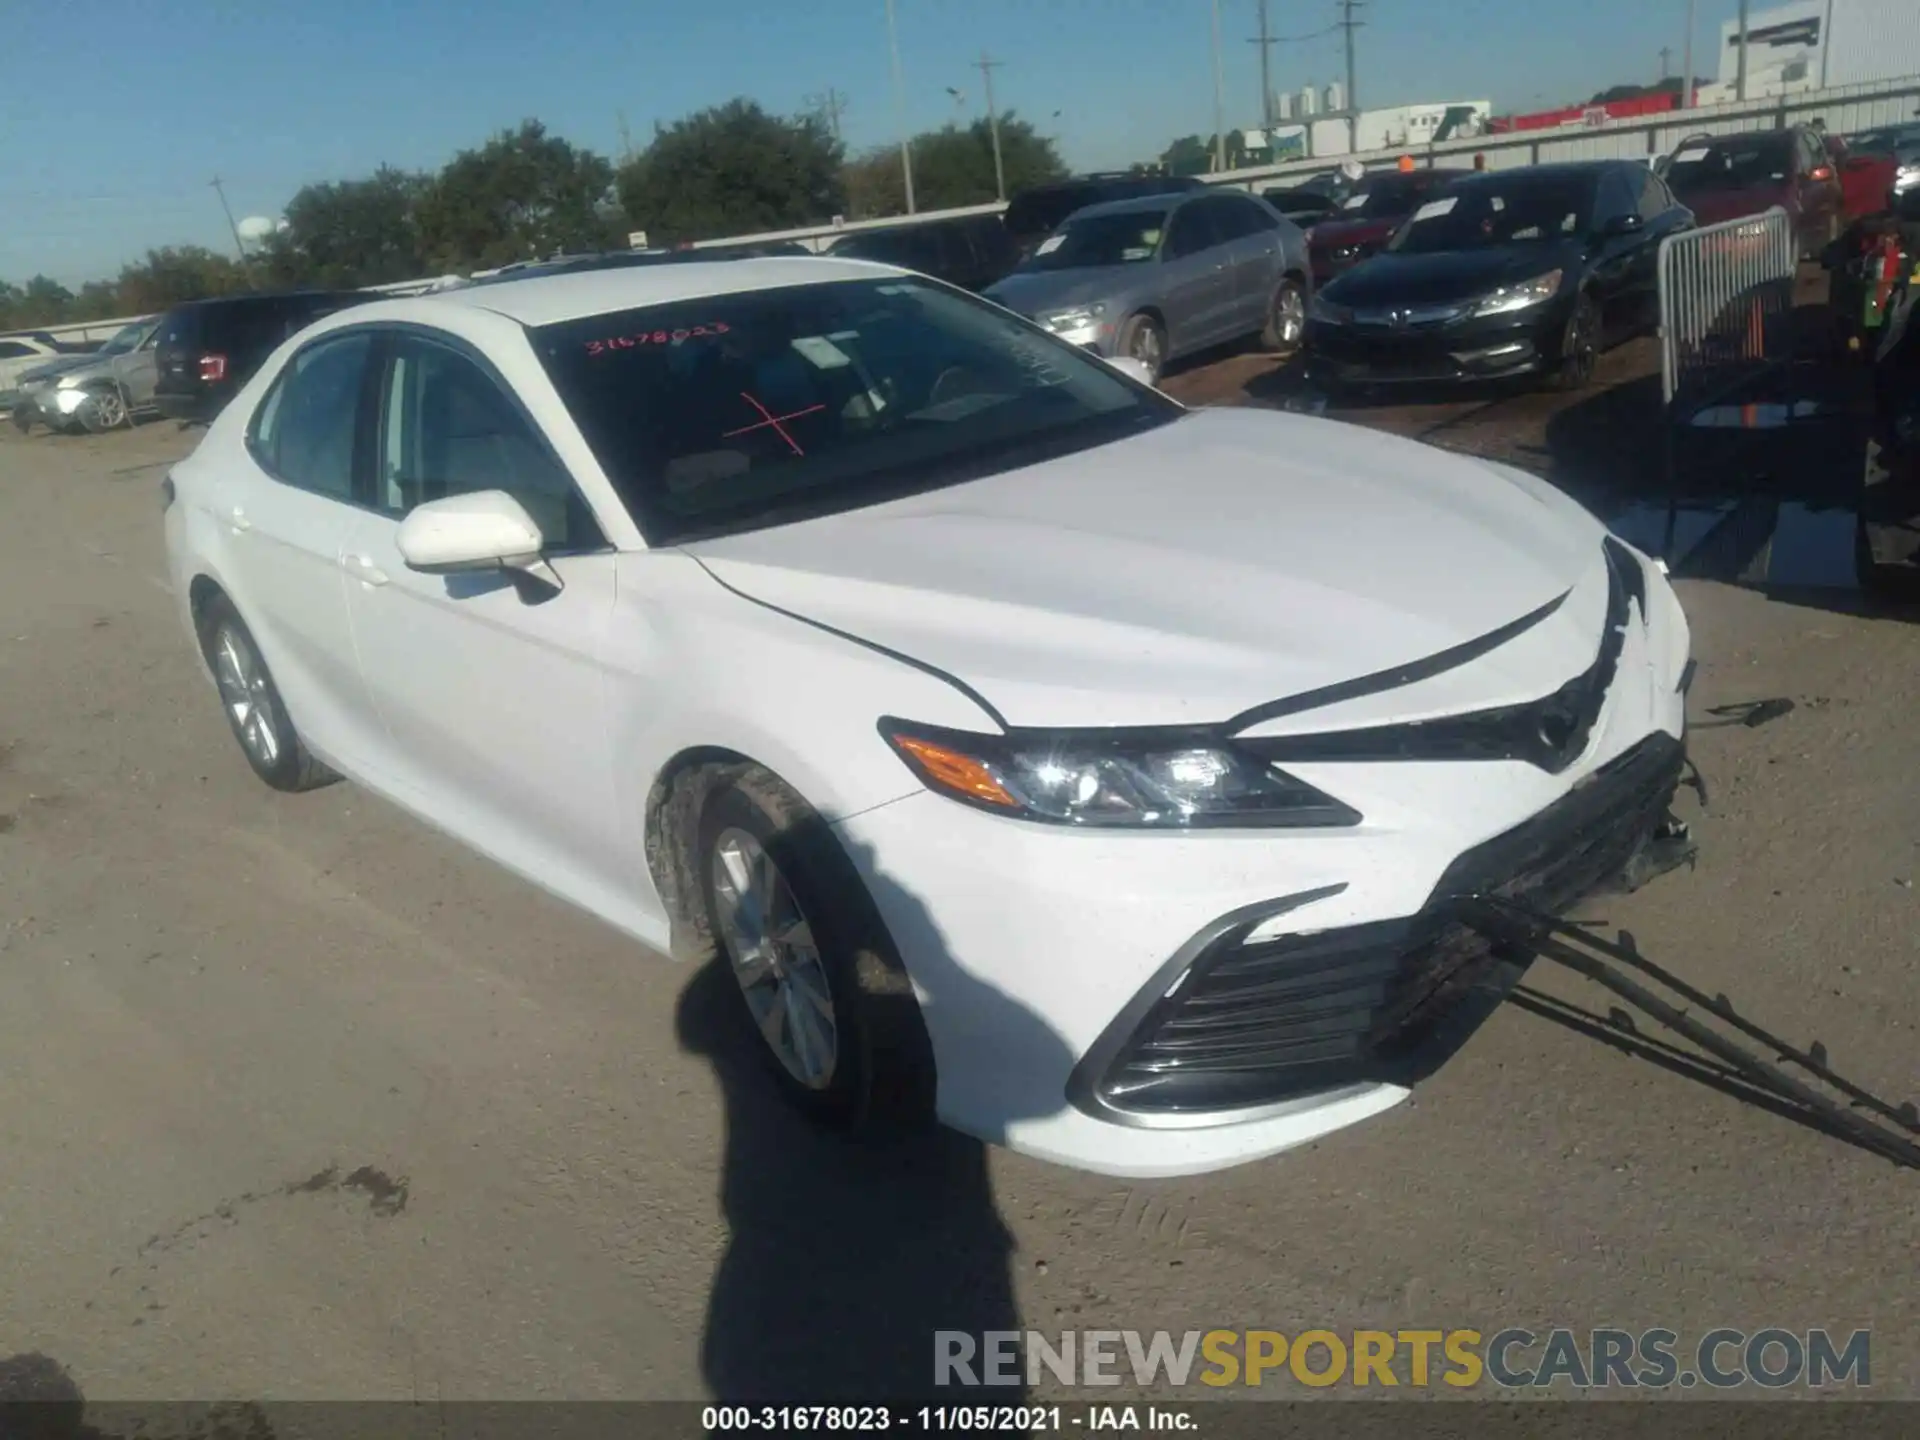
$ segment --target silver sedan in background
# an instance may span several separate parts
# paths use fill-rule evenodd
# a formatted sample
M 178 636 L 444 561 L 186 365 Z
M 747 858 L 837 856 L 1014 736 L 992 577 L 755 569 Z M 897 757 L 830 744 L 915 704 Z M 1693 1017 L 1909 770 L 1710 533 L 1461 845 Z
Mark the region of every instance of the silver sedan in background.
M 1303 339 L 1309 270 L 1303 233 L 1267 203 L 1241 191 L 1209 191 L 1149 196 L 1091 206 L 1072 215 L 1017 270 L 984 291 L 986 297 L 1105 357 L 1131 357 L 1157 378 L 1168 361 L 1254 333 L 1273 349 L 1292 350 Z

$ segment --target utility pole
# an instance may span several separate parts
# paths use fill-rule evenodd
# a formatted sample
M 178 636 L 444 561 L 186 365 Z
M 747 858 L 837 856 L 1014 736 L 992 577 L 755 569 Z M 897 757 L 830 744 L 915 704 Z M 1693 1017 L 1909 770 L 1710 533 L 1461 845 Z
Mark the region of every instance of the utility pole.
M 900 132 L 900 145 L 906 206 L 909 214 L 916 213 L 910 146 L 905 117 L 905 98 L 897 36 L 894 0 L 886 0 L 886 11 L 895 95 L 896 119 Z
M 846 97 L 840 95 L 837 89 L 831 87 L 823 94 L 808 97 L 806 102 L 810 109 L 824 119 L 836 144 L 842 143 L 841 117 L 847 107 Z
M 627 118 L 623 109 L 616 112 L 623 153 L 623 164 L 631 165 L 634 155 Z
M 1259 0 L 1258 9 L 1259 36 L 1247 42 L 1260 46 L 1261 111 L 1265 128 L 1269 133 L 1269 144 L 1271 144 L 1271 132 L 1274 127 L 1273 94 L 1270 76 L 1271 47 L 1278 42 L 1271 34 L 1269 24 L 1268 0 Z
M 1212 33 L 1214 72 L 1214 167 L 1217 172 L 1222 172 L 1227 168 L 1224 134 L 1224 109 L 1219 0 L 1212 0 Z
M 1696 0 L 1688 0 L 1686 32 L 1683 49 L 1683 71 L 1681 92 L 1678 103 L 1680 109 L 1691 108 L 1694 94 L 1693 51 Z
M 982 73 L 986 111 L 989 123 L 996 181 L 996 196 L 1003 203 L 1006 199 L 1006 193 L 1000 139 L 992 83 L 992 71 L 1004 63 L 991 59 L 984 50 L 976 64 Z
M 1341 0 L 1342 16 L 1340 27 L 1344 32 L 1344 40 L 1346 71 L 1346 88 L 1345 101 L 1348 114 L 1349 138 L 1349 153 L 1359 153 L 1358 126 L 1359 111 L 1356 80 L 1355 31 L 1364 24 L 1354 18 L 1355 11 L 1362 5 L 1363 0 Z
M 248 258 L 229 204 L 225 195 L 221 178 L 216 176 L 210 183 L 218 196 L 229 225 L 239 259 L 243 268 L 248 266 Z
M 1736 95 L 1737 100 L 1743 101 L 1747 99 L 1748 64 L 1749 0 L 1740 0 L 1738 18 L 1738 45 Z

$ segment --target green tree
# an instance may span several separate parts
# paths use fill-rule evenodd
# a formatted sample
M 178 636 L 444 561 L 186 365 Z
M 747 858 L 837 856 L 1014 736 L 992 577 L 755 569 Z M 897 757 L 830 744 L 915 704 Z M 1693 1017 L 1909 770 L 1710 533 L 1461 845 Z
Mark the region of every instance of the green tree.
M 276 282 L 346 288 L 418 278 L 429 269 L 417 224 L 417 207 L 430 182 L 427 177 L 383 166 L 368 178 L 304 186 L 285 206 L 285 229 L 270 240 L 261 256 Z
M 190 245 L 149 250 L 144 260 L 123 267 L 116 289 L 125 314 L 152 313 L 186 301 L 249 289 L 252 277 L 233 260 L 203 247 Z
M 415 209 L 421 253 L 429 268 L 454 269 L 491 266 L 559 253 L 599 249 L 620 242 L 618 219 L 608 203 L 613 180 L 612 166 L 604 157 L 549 134 L 538 120 L 526 120 L 517 131 L 502 131 L 481 147 L 459 152 L 427 186 Z
M 1175 139 L 1162 154 L 1159 160 L 1166 172 L 1171 175 L 1188 176 L 1202 174 L 1210 170 L 1213 157 L 1212 138 L 1191 134 Z
M 658 130 L 648 148 L 620 170 L 617 190 L 625 213 L 633 228 L 646 230 L 651 243 L 704 239 L 821 224 L 847 209 L 841 174 L 843 151 L 820 116 L 778 117 L 751 100 L 737 98 L 722 105 L 699 111 Z
M 964 127 L 954 124 L 913 136 L 910 142 L 917 209 L 930 210 L 993 202 L 996 197 L 992 131 L 984 117 Z M 1033 186 L 1064 178 L 1068 173 L 1052 139 L 1039 134 L 1032 124 L 1009 112 L 999 119 L 999 137 L 1007 196 Z M 849 165 L 845 183 L 856 214 L 860 219 L 905 213 L 904 181 L 897 147 L 881 147 Z
M 57 323 L 68 318 L 74 297 L 64 286 L 44 275 L 35 275 L 24 287 L 0 286 L 0 311 L 4 311 L 4 324 L 11 328 L 42 326 Z

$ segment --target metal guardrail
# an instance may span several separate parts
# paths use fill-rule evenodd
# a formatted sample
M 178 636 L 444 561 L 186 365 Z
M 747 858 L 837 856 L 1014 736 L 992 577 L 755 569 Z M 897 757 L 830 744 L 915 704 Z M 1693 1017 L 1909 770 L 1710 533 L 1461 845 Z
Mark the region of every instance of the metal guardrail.
M 1663 404 L 1667 409 L 1704 404 L 1766 363 L 1778 316 L 1790 309 L 1798 261 L 1798 244 L 1790 215 L 1777 206 L 1761 215 L 1708 226 L 1665 237 L 1657 252 L 1657 285 Z

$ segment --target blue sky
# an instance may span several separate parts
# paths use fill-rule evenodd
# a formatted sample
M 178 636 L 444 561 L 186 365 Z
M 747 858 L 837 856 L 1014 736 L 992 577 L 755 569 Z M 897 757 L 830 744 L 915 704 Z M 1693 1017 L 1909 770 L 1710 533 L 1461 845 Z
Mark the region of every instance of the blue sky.
M 0 46 L 0 277 L 17 283 L 40 271 L 69 284 L 107 275 L 154 244 L 231 244 L 210 180 L 220 174 L 237 216 L 274 214 L 303 183 L 362 175 L 383 162 L 424 169 L 530 115 L 570 139 L 618 157 L 622 110 L 638 146 L 655 124 L 741 94 L 788 113 L 831 86 L 847 98 L 843 132 L 855 150 L 895 137 L 883 0 L 463 0 L 170 0 L 162 5 L 103 0 L 89 7 L 41 7 Z M 1209 0 L 896 0 L 910 128 L 980 112 L 980 73 L 968 66 L 984 46 L 1005 63 L 995 73 L 996 99 L 1054 133 L 1075 168 L 1110 167 L 1157 153 L 1174 134 L 1210 130 L 1213 98 Z M 1359 38 L 1361 100 L 1369 105 L 1484 97 L 1510 110 L 1581 99 L 1608 83 L 1656 78 L 1662 44 L 1678 69 L 1687 0 L 1623 0 L 1580 6 L 1548 0 L 1369 0 Z M 1258 122 L 1255 0 L 1221 0 L 1229 126 Z M 1338 38 L 1276 46 L 1273 78 L 1280 89 L 1340 78 Z M 1335 19 L 1333 0 L 1270 0 L 1274 31 L 1285 36 L 1321 30 Z M 1699 0 L 1695 70 L 1710 73 L 1711 37 L 1738 0 Z M 965 91 L 964 110 L 945 91 Z

